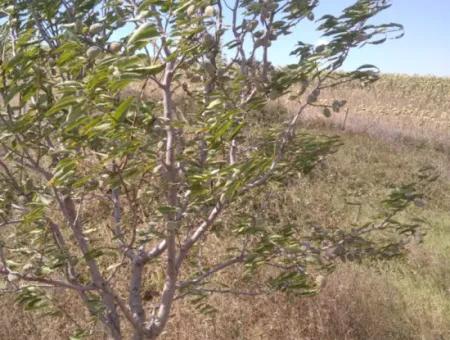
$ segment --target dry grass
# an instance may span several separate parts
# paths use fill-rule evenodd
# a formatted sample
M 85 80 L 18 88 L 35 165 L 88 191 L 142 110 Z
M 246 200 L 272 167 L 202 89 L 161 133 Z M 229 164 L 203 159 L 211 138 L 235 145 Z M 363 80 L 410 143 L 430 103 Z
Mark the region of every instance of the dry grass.
M 203 316 L 187 301 L 177 304 L 164 339 L 356 339 L 408 339 L 427 340 L 450 339 L 450 178 L 449 174 L 450 156 L 447 149 L 434 147 L 436 133 L 427 127 L 421 136 L 432 143 L 385 142 L 362 133 L 362 122 L 373 124 L 369 132 L 381 137 L 394 136 L 398 128 L 404 138 L 418 136 L 419 123 L 428 112 L 447 112 L 438 117 L 450 125 L 450 80 L 428 79 L 434 88 L 422 88 L 425 78 L 392 77 L 384 79 L 370 91 L 347 88 L 335 94 L 349 100 L 350 111 L 345 132 L 315 123 L 307 128 L 324 133 L 340 133 L 345 145 L 308 178 L 298 178 L 286 191 L 274 187 L 265 193 L 271 197 L 270 206 L 260 210 L 261 215 L 276 214 L 300 223 L 308 221 L 331 227 L 361 223 L 377 209 L 377 205 L 392 185 L 409 181 L 417 170 L 426 165 L 432 165 L 441 173 L 441 177 L 431 189 L 430 196 L 424 208 L 414 208 L 411 213 L 426 218 L 430 225 L 423 243 L 412 245 L 407 257 L 386 263 L 382 262 L 361 264 L 343 263 L 326 281 L 321 293 L 315 297 L 303 298 L 279 294 L 270 296 L 244 297 L 225 295 L 211 296 L 210 301 L 220 312 L 213 316 Z M 22 311 L 10 297 L 3 297 L 0 306 L 0 339 L 66 339 L 75 328 L 67 316 L 57 317 L 33 315 Z M 68 313 L 80 322 L 87 322 L 88 316 L 73 296 L 58 296 L 59 302 L 68 308 Z M 207 253 L 212 261 L 221 255 L 227 246 L 215 238 Z M 231 283 L 236 280 L 237 272 L 223 273 L 221 279 Z M 406 104 L 411 102 L 425 111 L 411 111 Z M 345 201 L 362 202 L 360 211 Z M 103 339 L 101 327 L 91 339 Z M 404 116 L 384 114 L 402 110 Z M 436 84 L 442 84 L 442 93 L 435 89 Z M 343 116 L 337 116 L 333 124 L 338 124 Z M 267 196 L 260 196 L 260 201 L 267 201 Z M 434 121 L 436 129 L 441 125 Z M 406 126 L 405 119 L 412 125 Z
M 450 214 L 446 209 L 450 204 L 448 178 L 432 187 L 431 198 L 425 210 L 417 210 L 413 213 L 426 217 L 431 224 L 424 243 L 411 245 L 410 253 L 406 258 L 387 263 L 353 264 L 343 264 L 328 278 L 320 294 L 311 298 L 301 298 L 279 295 L 249 299 L 226 296 L 215 297 L 211 299 L 221 312 L 214 320 L 206 319 L 197 313 L 187 304 L 177 307 L 167 339 L 378 339 L 446 339 L 450 337 L 450 255 L 448 243 L 450 239 Z M 287 191 L 272 193 L 272 197 L 282 200 L 283 204 L 276 208 L 278 214 L 294 216 L 298 222 L 312 219 L 318 223 L 332 227 L 362 220 L 371 213 L 390 185 L 410 178 L 414 170 L 428 163 L 444 171 L 449 163 L 448 156 L 432 149 L 418 149 L 414 146 L 386 144 L 363 135 L 344 134 L 345 144 L 326 166 L 311 178 L 300 180 Z M 365 203 L 359 215 L 352 206 L 344 204 L 345 198 L 357 199 Z

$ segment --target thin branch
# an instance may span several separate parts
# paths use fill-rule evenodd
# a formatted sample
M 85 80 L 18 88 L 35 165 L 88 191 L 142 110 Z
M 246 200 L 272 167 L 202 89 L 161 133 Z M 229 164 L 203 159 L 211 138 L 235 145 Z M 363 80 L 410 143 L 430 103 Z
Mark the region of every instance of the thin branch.
M 187 287 L 201 283 L 202 281 L 218 272 L 223 270 L 233 265 L 238 263 L 242 263 L 245 259 L 245 256 L 242 254 L 238 256 L 223 262 L 213 267 L 207 271 L 192 280 L 180 282 L 177 286 L 178 289 L 183 289 Z
M 19 273 L 11 271 L 5 268 L 1 267 L 0 270 L 0 275 L 6 276 L 13 275 L 17 277 L 17 279 L 29 282 L 36 282 L 45 284 L 49 285 L 54 288 L 54 287 L 58 287 L 70 289 L 78 291 L 90 291 L 98 289 L 93 286 L 89 286 L 77 285 L 62 281 L 58 280 L 42 278 Z
M 0 224 L 0 228 L 3 227 L 16 224 L 19 224 L 23 222 L 23 220 L 12 220 L 10 221 L 5 222 L 1 223 Z
M 243 291 L 235 289 L 225 289 L 205 288 L 197 288 L 193 289 L 188 292 L 182 294 L 175 297 L 174 300 L 179 300 L 184 298 L 187 296 L 192 295 L 193 292 L 202 293 L 207 293 L 226 294 L 230 294 L 238 296 L 253 296 L 265 295 L 271 293 L 268 291 Z

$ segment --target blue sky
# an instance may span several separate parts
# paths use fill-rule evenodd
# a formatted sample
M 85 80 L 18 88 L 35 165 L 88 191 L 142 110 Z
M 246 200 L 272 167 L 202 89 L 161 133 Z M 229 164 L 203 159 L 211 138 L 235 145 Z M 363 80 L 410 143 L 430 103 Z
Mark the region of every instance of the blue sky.
M 384 45 L 367 46 L 352 52 L 344 68 L 348 70 L 353 69 L 362 64 L 373 64 L 379 67 L 383 73 L 393 73 L 450 76 L 450 0 L 392 0 L 392 6 L 379 15 L 375 22 L 396 22 L 405 26 L 405 35 L 402 39 L 387 41 Z M 272 51 L 271 59 L 277 64 L 284 64 L 290 61 L 287 57 L 286 51 L 294 46 L 297 40 L 305 40 L 313 43 L 319 40 L 312 27 L 305 25 L 305 27 L 299 27 L 289 39 L 278 43 Z M 322 0 L 318 10 L 318 16 L 328 13 L 337 14 L 344 7 L 353 2 L 349 0 Z

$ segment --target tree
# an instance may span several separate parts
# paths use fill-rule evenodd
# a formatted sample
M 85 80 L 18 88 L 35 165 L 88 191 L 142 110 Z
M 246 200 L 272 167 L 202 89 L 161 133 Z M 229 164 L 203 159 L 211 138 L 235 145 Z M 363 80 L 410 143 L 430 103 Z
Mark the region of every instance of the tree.
M 307 173 L 339 144 L 339 139 L 296 132 L 300 116 L 308 106 L 321 107 L 327 116 L 345 106 L 345 101 L 319 102 L 320 91 L 351 81 L 371 82 L 377 79 L 377 68 L 366 64 L 351 73 L 340 71 L 351 49 L 368 44 L 379 44 L 402 33 L 400 24 L 370 24 L 371 19 L 391 5 L 386 0 L 358 0 L 338 16 L 326 15 L 314 21 L 329 44 L 317 46 L 299 41 L 291 54 L 297 61 L 283 68 L 271 66 L 270 47 L 280 39 L 297 34 L 296 28 L 303 20 L 313 20 L 318 0 L 279 1 L 137 0 L 1 0 L 1 22 L 0 201 L 0 273 L 28 309 L 51 309 L 52 288 L 74 291 L 94 318 L 102 322 L 112 339 L 122 339 L 128 328 L 135 339 L 154 339 L 164 332 L 174 301 L 189 297 L 204 313 L 214 310 L 205 300 L 210 293 L 258 294 L 279 290 L 308 294 L 316 288 L 307 271 L 310 263 L 326 269 L 337 259 L 396 255 L 405 241 L 392 235 L 413 233 L 416 228 L 395 223 L 391 218 L 419 196 L 412 185 L 392 193 L 386 214 L 378 221 L 359 228 L 328 231 L 287 224 L 259 225 L 249 204 L 268 183 L 288 184 L 291 176 Z M 214 275 L 235 265 L 244 266 L 246 279 L 270 266 L 276 271 L 249 291 L 214 285 Z M 286 122 L 266 128 L 253 118 L 271 100 L 285 96 L 298 104 L 298 111 Z M 213 234 L 231 243 L 227 257 L 213 264 L 201 251 Z M 371 237 L 376 229 L 392 236 L 384 243 Z M 129 87 L 139 85 L 137 93 L 129 93 Z M 150 98 L 144 94 L 150 90 L 155 94 Z M 149 277 L 149 269 L 159 277 Z

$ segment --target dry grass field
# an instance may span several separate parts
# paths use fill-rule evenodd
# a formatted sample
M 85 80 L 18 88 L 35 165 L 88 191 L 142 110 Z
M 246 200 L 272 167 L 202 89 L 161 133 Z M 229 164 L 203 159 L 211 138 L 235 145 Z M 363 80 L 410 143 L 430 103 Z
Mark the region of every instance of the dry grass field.
M 326 94 L 327 98 L 335 97 L 348 100 L 348 115 L 345 121 L 345 110 L 329 120 L 322 119 L 312 110 L 304 116 L 304 128 L 321 134 L 339 134 L 344 145 L 308 177 L 296 179 L 287 191 L 273 186 L 256 198 L 262 202 L 270 201 L 269 205 L 259 204 L 261 216 L 275 214 L 299 223 L 316 223 L 330 228 L 362 223 L 378 209 L 379 203 L 393 185 L 407 182 L 412 179 L 417 170 L 425 166 L 434 166 L 441 177 L 433 184 L 423 207 L 413 207 L 409 213 L 427 220 L 426 234 L 422 242 L 411 243 L 409 255 L 388 262 L 352 263 L 340 263 L 335 272 L 325 279 L 321 292 L 313 297 L 299 297 L 280 295 L 253 297 L 238 297 L 231 295 L 211 296 L 211 302 L 220 312 L 214 315 L 203 316 L 187 301 L 176 305 L 171 322 L 163 339 L 321 339 L 325 340 L 342 339 L 404 339 L 431 340 L 450 339 L 450 79 L 385 76 L 377 83 L 365 89 L 349 86 Z M 33 315 L 21 310 L 11 297 L 2 298 L 0 305 L 0 339 L 66 339 L 76 327 L 72 321 L 82 322 L 88 320 L 88 315 L 73 297 L 56 295 L 60 304 L 68 307 L 68 314 L 57 317 Z M 269 113 L 272 117 L 294 108 L 280 101 L 271 106 Z M 210 258 L 218 257 L 228 246 L 216 242 L 210 248 Z M 220 279 L 232 284 L 236 279 L 233 272 L 220 275 Z M 90 339 L 104 339 L 100 328 Z M 361 202 L 359 207 L 347 202 Z

